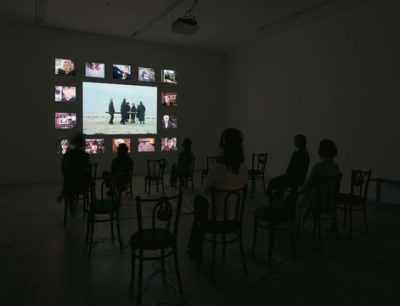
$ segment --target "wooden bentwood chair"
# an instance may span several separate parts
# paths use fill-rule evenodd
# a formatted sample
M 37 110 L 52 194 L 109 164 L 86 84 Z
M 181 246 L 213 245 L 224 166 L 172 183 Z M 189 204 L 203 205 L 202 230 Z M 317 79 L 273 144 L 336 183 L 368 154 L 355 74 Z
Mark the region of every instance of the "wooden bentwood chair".
M 137 305 L 141 305 L 142 301 L 143 273 L 143 260 L 160 260 L 161 262 L 163 280 L 166 281 L 165 260 L 168 256 L 173 256 L 180 295 L 183 295 L 182 285 L 179 268 L 177 248 L 177 239 L 182 201 L 182 192 L 177 195 L 169 197 L 164 197 L 153 199 L 142 199 L 140 196 L 136 197 L 136 203 L 138 230 L 130 237 L 131 257 L 131 277 L 130 288 L 133 293 L 134 289 L 136 266 L 136 260 L 138 260 L 139 266 L 138 274 Z M 159 255 L 154 256 L 154 251 L 159 252 Z M 148 255 L 144 253 L 151 251 L 153 252 Z

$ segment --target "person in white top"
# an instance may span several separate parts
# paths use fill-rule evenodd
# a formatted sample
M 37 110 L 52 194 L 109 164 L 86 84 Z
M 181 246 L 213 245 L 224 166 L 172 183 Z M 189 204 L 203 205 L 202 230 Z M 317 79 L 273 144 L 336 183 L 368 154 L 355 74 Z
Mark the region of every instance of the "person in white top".
M 202 194 L 195 197 L 194 202 L 194 216 L 191 233 L 188 244 L 188 252 L 191 257 L 195 259 L 199 258 L 202 251 L 203 241 L 201 228 L 200 224 L 206 220 L 211 218 L 211 202 L 210 198 L 213 190 L 234 190 L 244 187 L 247 182 L 247 169 L 244 163 L 243 140 L 243 134 L 239 130 L 232 128 L 228 128 L 223 131 L 220 141 L 220 146 L 222 155 L 210 171 Z M 224 195 L 215 198 L 216 208 L 216 220 L 223 220 L 223 207 Z M 228 210 L 228 218 L 233 215 Z

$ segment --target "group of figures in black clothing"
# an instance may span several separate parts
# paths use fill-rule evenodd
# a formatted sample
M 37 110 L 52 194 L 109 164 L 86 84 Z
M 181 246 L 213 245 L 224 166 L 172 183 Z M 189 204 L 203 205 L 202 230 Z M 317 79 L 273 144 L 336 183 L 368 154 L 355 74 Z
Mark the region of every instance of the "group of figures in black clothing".
M 141 100 L 137 108 L 133 102 L 131 106 L 128 101 L 124 98 L 121 104 L 120 109 L 121 118 L 120 123 L 124 125 L 126 124 L 124 123 L 129 123 L 129 119 L 131 119 L 130 123 L 135 123 L 136 116 L 139 122 L 139 124 L 144 124 L 145 122 L 145 115 L 146 109 Z M 109 107 L 108 112 L 110 116 L 109 124 L 114 124 L 114 114 L 116 113 L 113 101 L 113 99 L 110 99 Z

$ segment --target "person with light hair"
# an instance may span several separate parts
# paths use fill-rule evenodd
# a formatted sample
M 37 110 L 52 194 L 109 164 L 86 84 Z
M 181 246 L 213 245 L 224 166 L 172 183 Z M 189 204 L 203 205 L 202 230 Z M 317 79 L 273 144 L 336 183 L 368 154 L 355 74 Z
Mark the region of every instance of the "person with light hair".
M 59 68 L 57 74 L 64 75 L 76 75 L 75 66 L 74 68 L 74 63 L 69 59 L 64 59 L 62 62 L 62 68 Z

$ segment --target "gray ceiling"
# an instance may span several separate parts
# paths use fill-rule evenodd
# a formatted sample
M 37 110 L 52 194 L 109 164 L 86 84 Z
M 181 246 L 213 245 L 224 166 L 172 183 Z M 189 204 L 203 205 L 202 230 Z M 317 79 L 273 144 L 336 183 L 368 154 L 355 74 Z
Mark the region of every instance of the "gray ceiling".
M 194 0 L 5 0 L 1 5 L 0 18 L 36 24 L 41 26 L 121 37 L 129 39 L 136 39 L 172 45 L 202 48 L 217 51 L 226 51 L 233 47 L 252 35 L 265 26 L 282 20 L 299 12 L 305 12 L 321 5 L 330 4 L 334 0 L 199 0 L 192 13 L 198 19 L 201 29 L 194 34 L 189 36 L 171 32 L 171 23 L 183 14 L 193 5 Z M 135 37 L 130 36 L 137 31 Z

